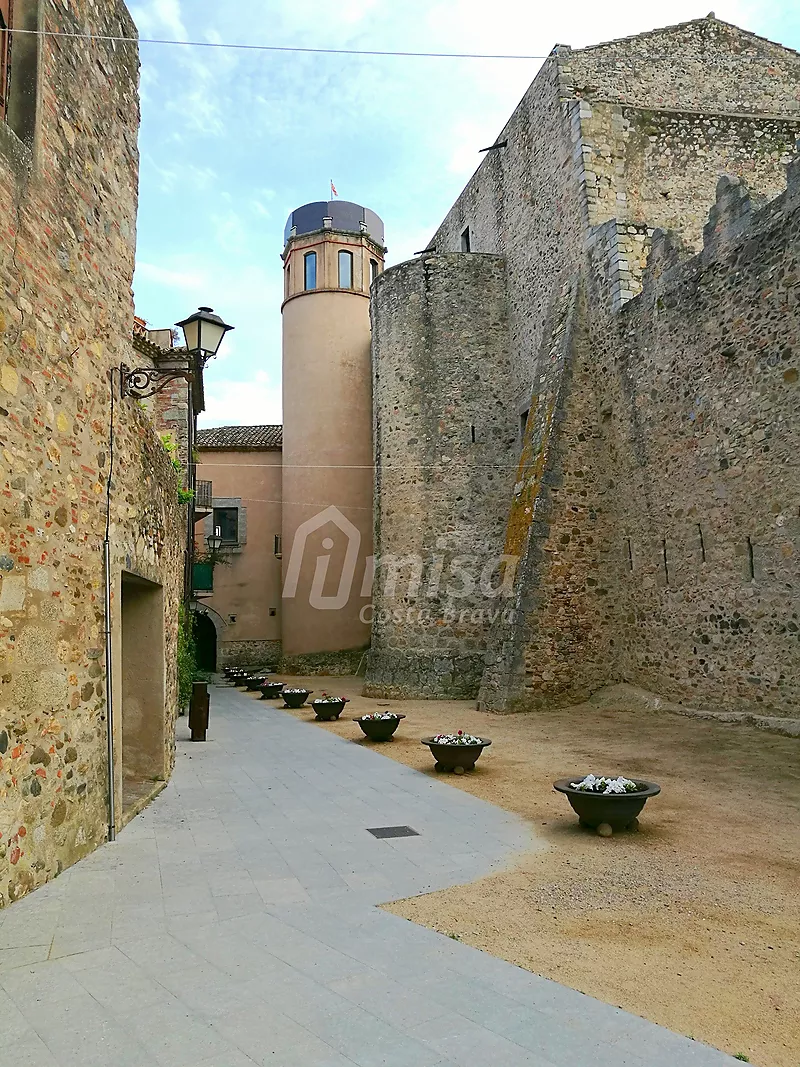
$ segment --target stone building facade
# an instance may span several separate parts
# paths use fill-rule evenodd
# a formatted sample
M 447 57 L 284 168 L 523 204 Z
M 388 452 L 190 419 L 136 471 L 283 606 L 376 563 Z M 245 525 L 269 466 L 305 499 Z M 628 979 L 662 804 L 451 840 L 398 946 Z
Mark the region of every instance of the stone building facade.
M 373 291 L 373 371 L 376 394 L 377 471 L 394 453 L 380 426 L 414 424 L 414 451 L 438 457 L 439 489 L 426 496 L 431 476 L 408 469 L 384 505 L 378 474 L 377 549 L 379 557 L 405 542 L 409 511 L 426 531 L 422 564 L 426 575 L 441 566 L 428 551 L 458 521 L 471 532 L 463 541 L 482 563 L 504 557 L 503 610 L 491 612 L 483 638 L 461 624 L 464 597 L 457 588 L 431 605 L 424 581 L 412 607 L 426 609 L 425 628 L 386 582 L 376 583 L 374 636 L 367 691 L 395 696 L 475 694 L 486 709 L 513 710 L 579 700 L 605 685 L 628 681 L 682 704 L 777 720 L 797 715 L 797 473 L 791 462 L 797 436 L 797 164 L 786 174 L 800 129 L 800 55 L 711 17 L 582 50 L 558 45 L 419 260 L 387 270 Z M 449 435 L 467 438 L 480 415 L 497 436 L 493 487 L 471 501 L 463 486 L 484 476 L 488 456 L 469 447 L 445 467 Z M 421 406 L 415 367 L 439 359 L 436 330 L 449 328 L 450 363 L 460 366 L 461 391 L 452 397 L 445 383 Z M 438 292 L 480 283 L 488 264 L 506 276 L 490 307 L 462 308 L 450 324 Z M 473 663 L 467 683 L 453 671 L 459 656 Z M 505 345 L 493 331 L 507 321 Z
M 14 901 L 87 853 L 107 837 L 109 818 L 103 543 L 108 529 L 111 552 L 111 613 L 116 807 L 118 827 L 167 779 L 173 759 L 177 688 L 175 653 L 185 537 L 185 508 L 178 502 L 176 475 L 148 414 L 134 398 L 120 395 L 119 365 L 152 366 L 152 360 L 133 347 L 131 283 L 134 263 L 138 177 L 138 48 L 110 40 L 135 36 L 135 29 L 122 0 L 76 0 L 68 5 L 49 0 L 16 0 L 13 26 L 48 32 L 11 39 L 9 108 L 0 124 L 0 196 L 7 209 L 0 237 L 0 834 L 0 906 Z M 97 35 L 91 43 L 56 33 Z

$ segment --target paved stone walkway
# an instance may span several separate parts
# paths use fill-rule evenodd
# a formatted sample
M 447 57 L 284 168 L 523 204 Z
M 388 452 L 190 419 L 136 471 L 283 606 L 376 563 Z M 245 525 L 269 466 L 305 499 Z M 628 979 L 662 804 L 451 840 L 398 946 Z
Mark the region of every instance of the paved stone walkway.
M 181 741 L 173 783 L 119 838 L 0 916 L 0 1056 L 1 1067 L 253 1067 L 576 1067 L 722 1067 L 733 1059 L 378 909 L 375 904 L 474 879 L 504 865 L 517 850 L 536 846 L 527 828 L 517 817 L 234 691 L 213 689 L 210 741 L 203 746 Z M 415 837 L 376 840 L 366 829 L 408 824 L 420 833 Z

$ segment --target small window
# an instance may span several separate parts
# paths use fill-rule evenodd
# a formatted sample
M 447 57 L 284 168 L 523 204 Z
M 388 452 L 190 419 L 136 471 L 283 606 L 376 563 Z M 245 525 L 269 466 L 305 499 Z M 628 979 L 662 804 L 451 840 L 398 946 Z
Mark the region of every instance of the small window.
M 338 284 L 340 288 L 352 288 L 353 284 L 353 253 L 346 251 L 339 251 L 338 256 Z
M 282 536 L 279 534 L 274 534 L 274 555 L 278 558 L 282 558 Z
M 461 234 L 461 252 L 471 252 L 471 247 L 470 230 L 468 226 Z
M 238 544 L 239 540 L 239 529 L 238 508 L 234 507 L 213 508 L 213 523 L 214 527 L 219 529 L 219 535 L 222 539 L 223 544 Z
M 305 290 L 312 290 L 317 288 L 317 274 L 316 263 L 317 259 L 316 252 L 309 252 L 304 255 L 304 286 Z
M 525 433 L 527 425 L 529 414 L 529 409 L 520 414 L 520 437 L 524 438 Z
M 10 80 L 10 59 L 12 36 L 8 31 L 12 23 L 13 11 L 13 0 L 0 0 L 0 119 L 5 119 L 7 114 Z
M 379 271 L 378 267 L 378 263 L 375 259 L 370 259 L 370 285 L 377 279 Z

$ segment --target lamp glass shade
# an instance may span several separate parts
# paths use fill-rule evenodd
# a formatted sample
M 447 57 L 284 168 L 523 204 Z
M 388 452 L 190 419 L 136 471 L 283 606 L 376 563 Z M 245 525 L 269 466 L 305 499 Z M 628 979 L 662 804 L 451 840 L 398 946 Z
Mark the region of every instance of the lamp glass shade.
M 206 538 L 209 552 L 213 553 L 217 552 L 221 549 L 222 543 L 222 538 L 218 535 L 213 535 Z
M 183 330 L 187 350 L 191 352 L 200 352 L 210 356 L 216 356 L 225 334 L 234 328 L 225 323 L 222 318 L 215 314 L 211 308 L 205 307 L 200 307 L 197 312 L 185 320 L 176 324 Z
M 228 328 L 223 324 L 219 324 L 205 320 L 198 321 L 199 333 L 199 338 L 196 346 L 199 350 L 215 355 L 220 347 L 222 340 Z

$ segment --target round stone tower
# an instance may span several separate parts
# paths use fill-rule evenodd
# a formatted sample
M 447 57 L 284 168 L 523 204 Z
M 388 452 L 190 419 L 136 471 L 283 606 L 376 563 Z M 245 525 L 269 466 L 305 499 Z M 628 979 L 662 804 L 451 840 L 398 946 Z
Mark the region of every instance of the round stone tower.
M 370 603 L 373 526 L 373 463 L 369 293 L 371 284 L 384 268 L 384 225 L 375 213 L 354 203 L 338 201 L 309 203 L 291 213 L 285 229 L 283 328 L 283 513 L 282 526 L 283 584 L 282 615 L 283 653 L 288 657 L 352 651 L 368 647 L 370 636 L 369 615 L 361 610 Z

